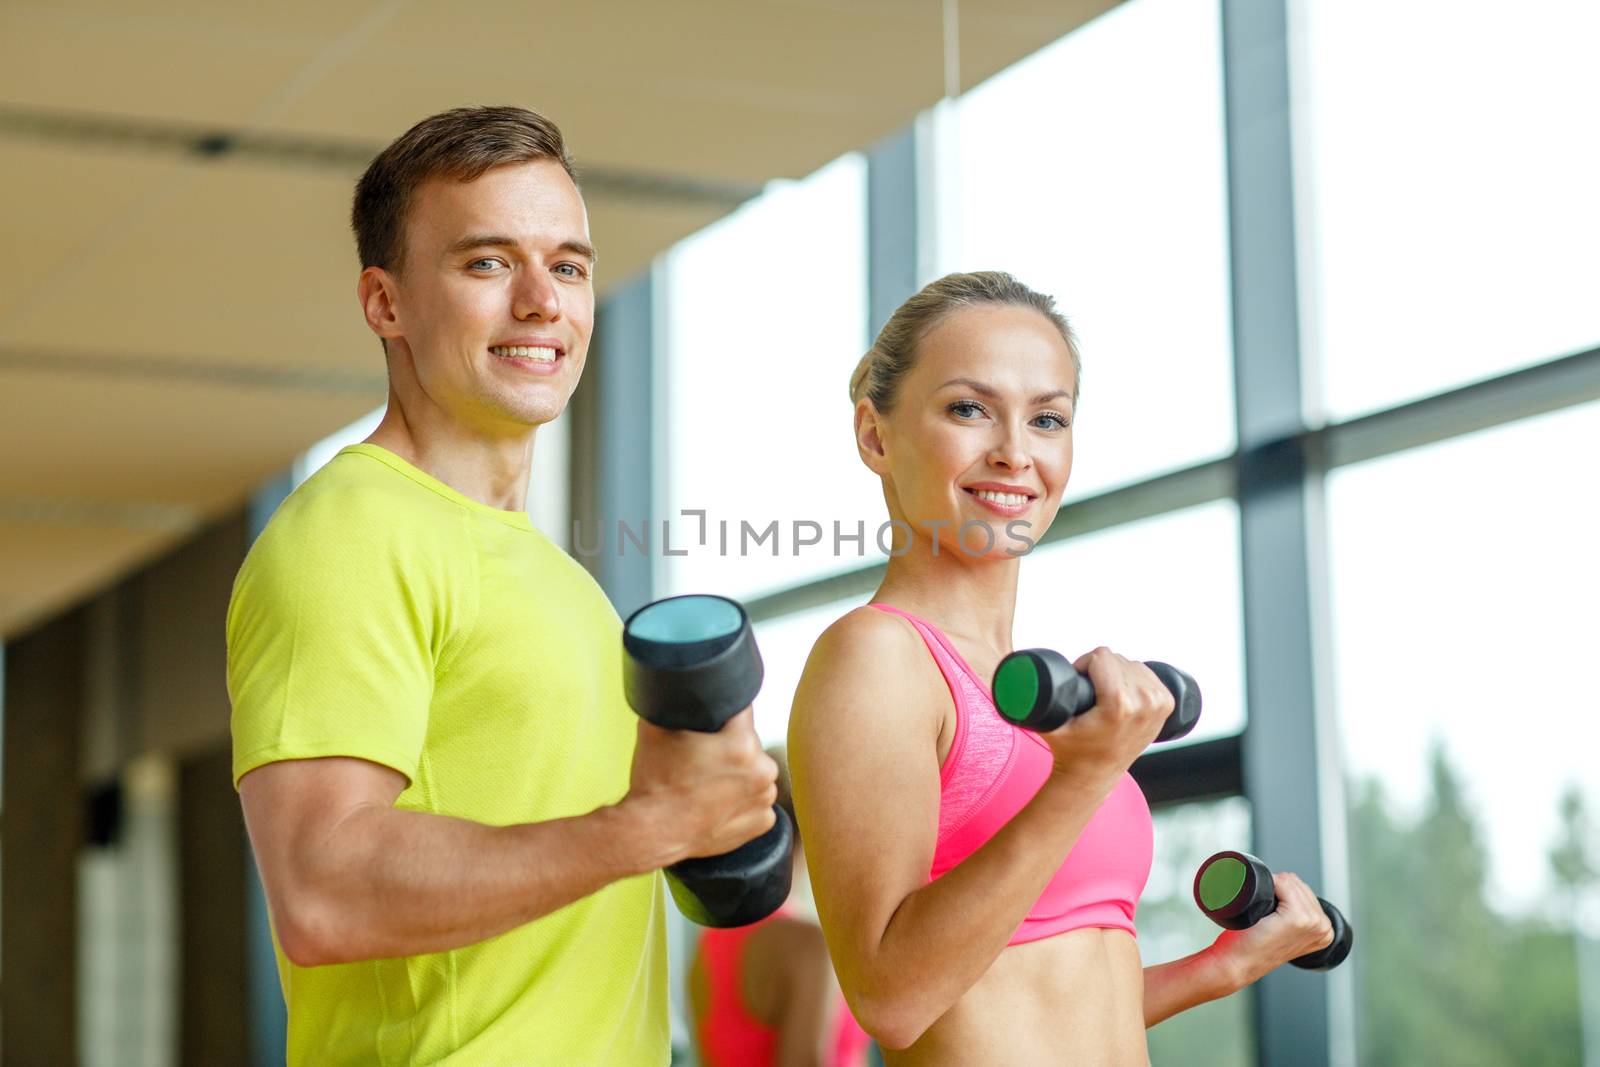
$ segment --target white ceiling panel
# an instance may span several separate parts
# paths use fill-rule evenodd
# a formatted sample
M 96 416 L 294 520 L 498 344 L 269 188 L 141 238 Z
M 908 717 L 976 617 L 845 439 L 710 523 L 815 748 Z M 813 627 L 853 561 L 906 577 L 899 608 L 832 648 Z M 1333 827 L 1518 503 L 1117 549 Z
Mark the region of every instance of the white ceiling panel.
M 545 111 L 564 127 L 584 177 L 603 293 L 776 177 L 797 177 L 903 126 L 944 92 L 943 4 L 936 0 L 699 0 L 586 4 L 423 0 L 280 0 L 272 5 L 190 0 L 58 0 L 0 5 L 0 462 L 0 636 L 13 634 L 115 577 L 207 519 L 235 506 L 303 449 L 383 400 L 382 355 L 359 317 L 348 213 L 353 183 L 369 155 L 425 114 L 469 103 L 518 103 Z M 964 0 L 959 5 L 960 85 L 974 85 L 1112 6 L 1103 0 Z

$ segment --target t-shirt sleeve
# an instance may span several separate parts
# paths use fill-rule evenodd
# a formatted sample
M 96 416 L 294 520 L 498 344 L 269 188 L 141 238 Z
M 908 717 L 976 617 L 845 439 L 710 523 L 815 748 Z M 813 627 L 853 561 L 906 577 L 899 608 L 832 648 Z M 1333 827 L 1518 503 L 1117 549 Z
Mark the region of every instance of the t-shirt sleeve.
M 270 525 L 251 550 L 235 582 L 227 620 L 227 682 L 232 705 L 233 783 L 250 770 L 273 761 L 337 756 L 361 758 L 391 767 L 414 781 L 426 732 L 437 663 L 447 636 L 449 614 L 440 576 L 409 554 L 392 518 L 347 501 L 347 507 L 306 506 Z

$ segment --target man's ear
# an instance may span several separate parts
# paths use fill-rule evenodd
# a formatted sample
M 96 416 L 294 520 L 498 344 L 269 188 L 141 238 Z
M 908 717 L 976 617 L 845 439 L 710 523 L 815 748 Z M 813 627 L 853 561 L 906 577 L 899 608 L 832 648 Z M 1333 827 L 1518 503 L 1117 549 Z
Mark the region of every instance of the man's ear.
M 363 270 L 358 280 L 358 295 L 367 325 L 375 334 L 385 341 L 403 336 L 401 325 L 397 285 L 392 274 L 380 267 L 370 266 Z
M 859 455 L 868 468 L 880 475 L 887 475 L 888 469 L 884 439 L 884 420 L 869 398 L 864 398 L 857 403 L 854 415 L 854 426 Z

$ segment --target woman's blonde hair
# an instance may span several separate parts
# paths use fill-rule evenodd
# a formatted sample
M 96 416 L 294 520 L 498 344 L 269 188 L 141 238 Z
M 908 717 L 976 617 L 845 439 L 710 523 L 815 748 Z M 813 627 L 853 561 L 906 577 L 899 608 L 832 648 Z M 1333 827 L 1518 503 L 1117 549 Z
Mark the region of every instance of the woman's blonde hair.
M 887 413 L 894 402 L 900 384 L 914 362 L 917 345 L 944 317 L 961 308 L 991 304 L 1024 307 L 1038 312 L 1060 332 L 1072 357 L 1075 376 L 1074 400 L 1081 377 L 1081 359 L 1075 335 L 1065 317 L 1056 310 L 1053 298 L 1028 287 L 1006 272 L 994 271 L 949 274 L 924 286 L 893 313 L 855 369 L 849 386 L 852 405 L 867 396 L 880 413 Z

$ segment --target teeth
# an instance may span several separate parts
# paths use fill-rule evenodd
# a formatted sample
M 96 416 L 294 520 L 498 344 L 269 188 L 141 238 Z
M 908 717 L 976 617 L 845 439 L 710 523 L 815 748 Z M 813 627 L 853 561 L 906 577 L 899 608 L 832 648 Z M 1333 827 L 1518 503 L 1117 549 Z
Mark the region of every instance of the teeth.
M 974 491 L 978 497 L 1007 506 L 1018 506 L 1026 503 L 1029 498 L 1025 495 L 983 490 Z
M 492 354 L 502 357 L 511 357 L 530 358 L 539 362 L 553 362 L 557 357 L 557 351 L 554 347 L 534 346 L 492 346 L 490 350 Z

